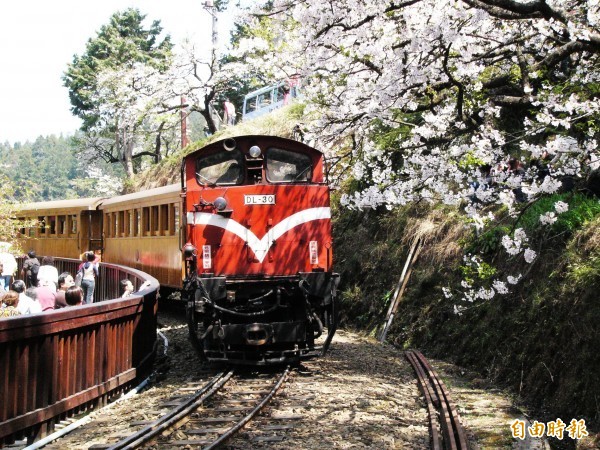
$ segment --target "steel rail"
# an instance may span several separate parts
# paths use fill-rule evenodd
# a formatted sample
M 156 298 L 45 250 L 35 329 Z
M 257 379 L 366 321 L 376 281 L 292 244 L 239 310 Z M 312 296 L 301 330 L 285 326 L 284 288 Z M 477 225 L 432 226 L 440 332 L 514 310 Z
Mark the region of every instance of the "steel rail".
M 440 415 L 439 419 L 443 434 L 443 447 L 438 448 L 444 448 L 450 450 L 468 450 L 468 441 L 458 413 L 443 382 L 420 351 L 412 350 L 408 350 L 405 354 L 416 373 L 421 391 L 425 397 L 428 409 L 430 422 L 430 428 L 432 431 L 432 448 L 436 448 L 442 444 L 438 443 L 437 427 L 435 423 L 436 414 L 431 414 L 431 409 L 435 402 Z
M 272 398 L 277 392 L 288 376 L 290 369 L 288 365 L 277 382 L 271 390 L 263 399 L 250 413 L 228 430 L 211 444 L 203 450 L 212 450 L 217 448 L 229 439 L 249 422 Z
M 234 372 L 233 370 L 225 374 L 219 373 L 190 398 L 167 414 L 146 427 L 142 429 L 123 440 L 118 442 L 110 447 L 109 450 L 135 449 L 154 438 L 157 435 L 178 422 L 197 408 L 220 389 L 233 376 Z
M 430 375 L 435 387 L 439 394 L 441 400 L 442 396 L 444 401 L 440 402 L 445 406 L 445 410 L 450 422 L 449 432 L 453 432 L 452 438 L 455 442 L 456 448 L 461 449 L 468 449 L 468 442 L 465 430 L 461 422 L 456 408 L 452 401 L 448 391 L 442 381 L 421 352 L 415 351 L 421 363 L 431 375 Z
M 433 400 L 431 395 L 432 391 L 430 384 L 427 382 L 427 378 L 415 355 L 409 350 L 405 355 L 415 371 L 417 375 L 417 381 L 422 392 L 425 398 L 428 414 L 431 437 L 431 446 L 432 450 L 442 450 L 443 448 L 442 438 L 439 432 L 436 419 L 437 415 Z

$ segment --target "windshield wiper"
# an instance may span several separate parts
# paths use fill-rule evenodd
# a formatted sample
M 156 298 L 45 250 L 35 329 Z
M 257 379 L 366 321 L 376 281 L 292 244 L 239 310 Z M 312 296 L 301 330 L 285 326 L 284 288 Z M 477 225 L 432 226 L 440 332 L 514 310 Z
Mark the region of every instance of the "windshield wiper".
M 201 179 L 205 180 L 205 184 L 211 187 L 213 187 L 217 185 L 215 182 L 209 179 L 202 175 L 198 172 L 196 172 L 196 176 Z
M 313 166 L 309 165 L 297 175 L 294 179 L 294 181 L 298 181 L 302 175 L 303 175 Z

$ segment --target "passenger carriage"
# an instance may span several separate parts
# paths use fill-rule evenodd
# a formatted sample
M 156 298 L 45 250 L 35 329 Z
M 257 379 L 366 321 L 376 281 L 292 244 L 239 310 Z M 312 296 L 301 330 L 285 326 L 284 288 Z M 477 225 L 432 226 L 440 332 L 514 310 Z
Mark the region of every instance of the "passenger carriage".
M 98 197 L 69 200 L 63 200 L 24 204 L 19 209 L 18 216 L 22 219 L 32 220 L 38 225 L 20 229 L 22 237 L 20 241 L 25 251 L 33 250 L 39 255 L 51 255 L 56 257 L 79 258 L 82 253 L 89 250 L 98 251 L 102 249 L 102 230 L 101 213 L 96 209 L 103 199 Z
M 157 278 L 163 287 L 180 289 L 182 285 L 181 245 L 184 229 L 181 216 L 181 185 L 173 185 L 147 190 L 137 193 L 109 198 L 91 198 L 33 203 L 24 205 L 19 209 L 18 217 L 36 220 L 39 225 L 22 229 L 21 247 L 26 251 L 33 249 L 37 254 L 78 259 L 85 251 L 95 251 L 103 261 L 123 265 L 143 271 Z

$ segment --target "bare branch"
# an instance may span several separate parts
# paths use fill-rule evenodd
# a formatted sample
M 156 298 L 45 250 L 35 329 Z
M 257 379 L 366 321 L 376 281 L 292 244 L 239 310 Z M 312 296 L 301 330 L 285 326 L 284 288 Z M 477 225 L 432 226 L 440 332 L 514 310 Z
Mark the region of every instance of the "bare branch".
M 494 17 L 511 20 L 518 20 L 534 18 L 554 19 L 562 23 L 566 24 L 568 20 L 564 12 L 552 7 L 547 4 L 545 0 L 533 0 L 527 3 L 523 3 L 512 0 L 463 0 L 471 6 L 479 8 L 484 10 Z
M 530 96 L 525 96 L 521 97 L 517 96 L 499 95 L 491 97 L 491 101 L 495 104 L 499 106 L 528 106 L 532 104 L 532 102 L 536 100 L 536 97 Z
M 444 72 L 448 77 L 451 83 L 458 88 L 457 101 L 457 114 L 460 120 L 464 119 L 463 118 L 463 113 L 464 91 L 464 86 L 458 80 L 454 78 L 450 71 L 448 67 L 448 62 L 451 46 L 453 44 L 449 44 L 446 49 L 444 56 L 443 62 L 443 66 Z

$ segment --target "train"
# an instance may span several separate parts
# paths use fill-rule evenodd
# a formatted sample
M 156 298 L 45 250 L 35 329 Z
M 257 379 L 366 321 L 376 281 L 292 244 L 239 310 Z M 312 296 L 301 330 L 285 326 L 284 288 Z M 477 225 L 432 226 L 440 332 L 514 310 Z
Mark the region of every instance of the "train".
M 77 258 L 86 251 L 95 251 L 103 261 L 132 267 L 148 273 L 159 280 L 161 287 L 179 291 L 186 307 L 190 341 L 204 360 L 255 366 L 294 363 L 323 354 L 327 351 L 337 327 L 336 292 L 339 276 L 333 269 L 330 191 L 325 175 L 325 159 L 322 152 L 301 142 L 275 136 L 249 135 L 216 141 L 185 156 L 181 163 L 181 183 L 110 198 L 93 198 L 25 204 L 19 210 L 18 219 L 37 219 L 38 226 L 22 229 L 22 247 L 35 250 L 39 255 Z

